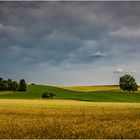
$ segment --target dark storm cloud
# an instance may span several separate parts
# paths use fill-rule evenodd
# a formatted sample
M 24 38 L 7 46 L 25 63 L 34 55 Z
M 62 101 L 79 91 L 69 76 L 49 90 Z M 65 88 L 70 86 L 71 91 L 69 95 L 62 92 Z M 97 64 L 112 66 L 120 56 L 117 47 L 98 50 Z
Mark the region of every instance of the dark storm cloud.
M 16 73 L 22 73 L 23 75 L 28 71 L 34 71 L 34 73 L 41 73 L 43 72 L 34 70 L 45 66 L 49 67 L 51 72 L 51 67 L 61 67 L 61 71 L 65 70 L 65 66 L 72 67 L 69 65 L 83 65 L 87 68 L 90 63 L 94 66 L 94 69 L 98 69 L 100 63 L 105 66 L 119 66 L 115 69 L 120 69 L 121 65 L 128 65 L 128 61 L 133 63 L 139 59 L 140 47 L 139 48 L 140 40 L 140 2 L 26 2 L 0 2 L 0 64 L 4 66 L 1 69 L 1 73 L 12 73 L 16 75 Z M 111 69 L 114 74 L 115 70 Z

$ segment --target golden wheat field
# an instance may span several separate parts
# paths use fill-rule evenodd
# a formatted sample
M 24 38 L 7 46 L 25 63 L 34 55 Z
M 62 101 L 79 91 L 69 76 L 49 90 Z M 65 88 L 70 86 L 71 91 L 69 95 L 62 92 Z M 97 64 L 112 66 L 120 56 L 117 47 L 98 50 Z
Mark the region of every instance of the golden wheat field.
M 80 92 L 84 91 L 83 92 L 98 91 L 102 91 L 113 90 L 119 90 L 119 86 L 58 86 L 61 88 L 69 90 L 78 91 L 82 91 Z M 137 89 L 140 91 L 140 88 Z
M 7 99 L 0 99 L 0 138 L 12 138 L 16 139 L 23 138 L 33 138 L 40 139 L 44 138 L 48 139 L 50 138 L 57 139 L 66 138 L 64 139 L 72 138 L 72 139 L 76 138 L 80 139 L 101 138 L 115 139 L 116 138 L 127 138 L 140 139 L 140 103 L 105 103 L 97 102 L 99 103 L 77 101 L 67 100 L 29 100 Z
M 60 88 L 67 89 L 67 90 L 80 91 L 87 92 L 94 91 L 98 91 L 111 90 L 118 90 L 119 88 L 119 86 L 60 86 Z

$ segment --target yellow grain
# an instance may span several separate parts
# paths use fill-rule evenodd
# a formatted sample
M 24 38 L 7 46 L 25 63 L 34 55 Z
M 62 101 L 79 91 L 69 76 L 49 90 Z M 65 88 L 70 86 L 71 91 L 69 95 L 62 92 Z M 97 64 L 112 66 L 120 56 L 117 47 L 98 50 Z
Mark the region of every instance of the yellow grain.
M 88 92 L 93 91 L 99 91 L 112 90 L 119 90 L 119 87 L 117 86 L 60 86 L 60 88 L 67 89 L 67 90 L 80 91 Z
M 22 139 L 20 138 L 29 139 L 62 139 L 95 139 L 95 138 L 102 139 L 140 139 L 140 103 L 105 103 L 99 102 L 99 103 L 64 100 L 29 100 L 7 99 L 0 99 L 0 138 L 5 139 Z

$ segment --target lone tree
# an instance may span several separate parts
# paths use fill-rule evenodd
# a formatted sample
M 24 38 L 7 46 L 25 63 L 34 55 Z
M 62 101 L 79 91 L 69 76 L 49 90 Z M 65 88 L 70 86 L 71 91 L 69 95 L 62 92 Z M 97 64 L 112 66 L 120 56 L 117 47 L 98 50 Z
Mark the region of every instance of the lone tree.
M 24 79 L 21 79 L 19 83 L 19 91 L 23 91 L 23 92 L 27 91 L 27 87 L 26 83 Z
M 132 91 L 137 91 L 138 87 L 136 81 L 135 83 L 135 79 L 131 76 L 129 75 L 125 75 L 121 77 L 120 76 L 119 86 L 120 84 L 120 89 L 122 89 L 124 91 L 128 90 L 129 92 Z

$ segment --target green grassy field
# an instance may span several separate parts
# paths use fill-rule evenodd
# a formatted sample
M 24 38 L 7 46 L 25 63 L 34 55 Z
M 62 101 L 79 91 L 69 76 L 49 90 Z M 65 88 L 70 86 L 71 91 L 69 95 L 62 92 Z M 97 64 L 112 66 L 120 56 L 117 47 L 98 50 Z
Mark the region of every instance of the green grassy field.
M 50 139 L 48 138 L 55 139 L 96 139 L 94 138 L 103 139 L 140 139 L 140 103 L 126 103 L 90 102 L 84 101 L 64 100 L 60 100 L 56 99 L 52 100 L 32 100 L 22 99 L 24 100 L 16 99 L 0 99 L 0 138 L 5 139 L 18 139 L 22 138 L 27 139 Z
M 89 92 L 81 90 L 82 91 L 77 91 L 69 90 L 57 87 L 50 86 L 36 85 L 29 85 L 28 87 L 28 91 L 24 93 L 16 92 L 0 92 L 0 99 L 41 99 L 41 96 L 43 92 L 47 91 L 51 92 L 50 91 L 56 94 L 55 99 L 68 99 L 84 101 L 102 102 L 140 102 L 140 93 L 139 91 L 134 93 L 133 92 L 129 93 L 127 92 L 123 92 L 115 87 L 115 89 L 111 89 L 113 88 L 109 86 L 104 88 L 106 89 L 104 91 L 102 87 L 102 91 L 99 91 L 100 89 L 98 86 L 98 91 L 97 89 L 95 86 L 95 90 L 97 91 L 92 91 Z M 92 87 L 89 87 L 89 91 L 90 89 Z M 93 86 L 92 89 L 93 90 Z

